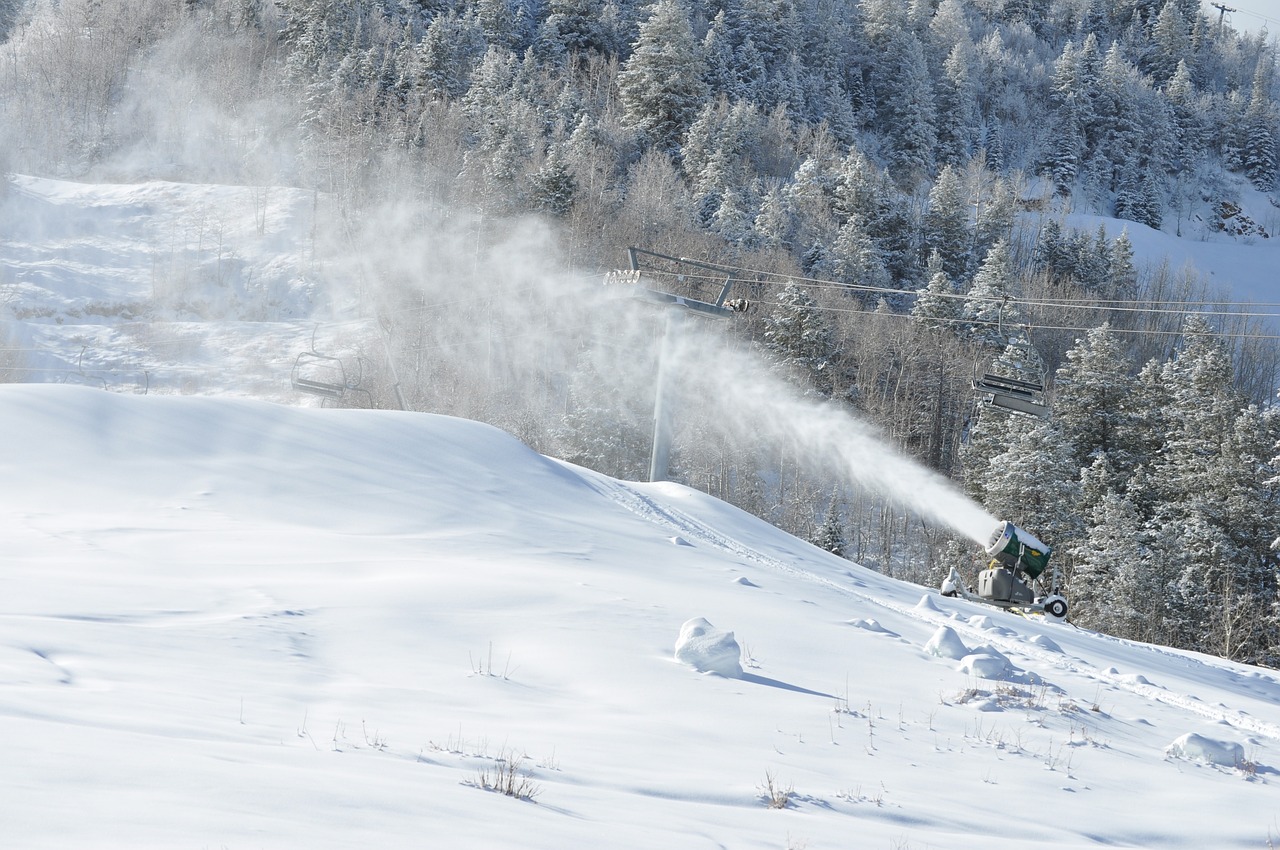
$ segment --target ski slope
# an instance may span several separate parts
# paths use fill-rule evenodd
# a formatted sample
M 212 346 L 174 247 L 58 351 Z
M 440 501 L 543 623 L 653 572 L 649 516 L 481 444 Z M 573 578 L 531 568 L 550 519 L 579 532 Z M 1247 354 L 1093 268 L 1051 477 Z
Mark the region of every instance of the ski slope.
M 1099 636 L 1062 623 L 1016 617 L 894 581 L 817 550 L 723 503 L 677 485 L 624 483 L 538 455 L 485 424 L 423 414 L 302 409 L 247 400 L 125 395 L 75 386 L 0 386 L 0 441 L 13 448 L 0 458 L 7 546 L 0 574 L 0 713 L 8 740 L 0 793 L 6 847 L 567 847 L 1092 847 L 1255 848 L 1280 835 L 1280 683 L 1273 672 Z M 673 660 L 681 625 L 699 616 L 737 637 L 744 675 L 729 679 Z M 532 801 L 483 789 L 504 759 L 513 759 Z M 967 658 L 947 658 L 925 650 L 943 628 L 963 644 Z M 792 794 L 785 808 L 769 808 L 762 797 L 769 781 Z M 978 674 L 1003 658 L 1009 666 L 993 679 Z M 1242 764 L 1206 761 L 1235 751 Z
M 838 848 L 1261 847 L 1280 839 L 1280 685 L 1274 672 L 1123 641 L 942 597 L 830 556 L 710 497 L 678 486 L 624 483 L 537 454 L 490 426 L 426 414 L 304 408 L 288 377 L 299 351 L 358 352 L 378 343 L 358 300 L 329 279 L 317 228 L 324 199 L 297 190 L 159 183 L 93 185 L 17 176 L 0 201 L 0 280 L 10 384 L 0 385 L 0 473 L 5 545 L 0 570 L 0 718 L 7 737 L 0 777 L 0 846 L 17 848 L 384 847 Z M 1271 242 L 1182 241 L 1201 261 L 1229 264 L 1240 295 L 1275 303 Z M 699 617 L 736 639 L 741 676 L 707 673 L 674 658 L 683 626 Z M 487 791 L 509 768 L 532 800 Z M 1155 232 L 1134 235 L 1140 253 L 1163 243 Z

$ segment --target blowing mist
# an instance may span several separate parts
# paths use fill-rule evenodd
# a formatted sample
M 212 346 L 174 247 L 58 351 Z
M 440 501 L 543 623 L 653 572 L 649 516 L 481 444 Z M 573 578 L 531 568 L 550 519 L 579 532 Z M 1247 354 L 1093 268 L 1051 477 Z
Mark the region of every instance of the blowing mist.
M 253 316 L 254 320 L 294 323 L 292 342 L 276 352 L 276 367 L 290 404 L 316 401 L 287 393 L 288 365 L 310 347 L 364 366 L 362 405 L 465 416 L 496 424 L 540 451 L 633 481 L 646 479 L 652 442 L 655 383 L 660 366 L 671 376 L 672 479 L 724 499 L 810 540 L 825 516 L 835 517 L 851 539 L 846 555 L 924 581 L 943 548 L 959 538 L 982 543 L 997 521 L 938 473 L 913 460 L 857 417 L 853 404 L 816 393 L 761 345 L 760 323 L 772 308 L 768 291 L 739 327 L 717 327 L 692 318 L 664 350 L 665 313 L 604 282 L 606 272 L 623 264 L 627 246 L 696 252 L 714 263 L 722 250 L 694 229 L 670 187 L 681 178 L 669 157 L 651 152 L 634 159 L 625 175 L 579 167 L 574 174 L 580 203 L 528 216 L 529 194 L 563 173 L 556 151 L 573 149 L 584 163 L 616 126 L 558 127 L 550 146 L 514 136 L 461 145 L 458 112 L 442 101 L 423 101 L 414 121 L 376 130 L 375 106 L 299 80 L 311 72 L 279 40 L 289 25 L 275 5 L 258 8 L 253 19 L 239 17 L 246 4 L 210 3 L 198 15 L 180 14 L 178 4 L 122 2 L 111 21 L 98 21 L 96 4 L 75 2 L 40 7 L 10 32 L 3 86 L 3 165 L 10 171 L 94 182 L 176 181 L 311 191 L 313 220 L 290 275 L 314 294 L 303 314 Z M 519 180 L 501 172 L 503 144 L 529 159 Z M 59 32 L 94 26 L 103 36 L 93 43 L 62 40 Z M 246 318 L 228 313 L 202 316 L 211 322 Z M 491 73 L 514 75 L 511 61 Z M 155 308 L 151 320 L 174 319 Z

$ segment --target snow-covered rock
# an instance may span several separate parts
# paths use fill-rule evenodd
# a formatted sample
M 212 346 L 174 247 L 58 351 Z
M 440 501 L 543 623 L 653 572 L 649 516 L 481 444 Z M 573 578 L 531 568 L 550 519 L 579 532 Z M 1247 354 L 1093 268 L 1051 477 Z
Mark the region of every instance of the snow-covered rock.
M 1212 739 L 1195 733 L 1186 733 L 1175 740 L 1165 748 L 1166 756 L 1201 761 L 1214 764 L 1233 767 L 1244 763 L 1244 749 L 1239 743 Z
M 937 657 L 958 660 L 965 658 L 971 652 L 956 632 L 948 626 L 940 626 L 924 646 L 924 651 Z
M 701 672 L 711 672 L 730 678 L 739 678 L 744 674 L 740 662 L 741 650 L 732 632 L 718 630 L 704 618 L 695 618 L 684 622 L 675 645 L 675 659 Z

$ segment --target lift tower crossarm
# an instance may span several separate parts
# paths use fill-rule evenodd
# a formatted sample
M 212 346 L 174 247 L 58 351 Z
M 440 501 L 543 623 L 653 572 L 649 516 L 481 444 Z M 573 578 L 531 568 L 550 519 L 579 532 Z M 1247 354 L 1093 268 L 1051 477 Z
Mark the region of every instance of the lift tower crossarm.
M 640 271 L 639 255 L 645 255 L 672 262 L 718 273 L 727 274 L 717 301 L 712 304 L 707 302 L 685 299 L 684 306 L 690 306 L 694 309 L 701 309 L 692 305 L 696 304 L 723 309 L 735 278 L 734 270 L 719 266 L 681 257 L 676 257 L 634 247 L 628 247 L 628 255 L 632 271 Z M 735 312 L 729 308 L 726 313 Z M 724 315 L 718 313 L 712 315 Z

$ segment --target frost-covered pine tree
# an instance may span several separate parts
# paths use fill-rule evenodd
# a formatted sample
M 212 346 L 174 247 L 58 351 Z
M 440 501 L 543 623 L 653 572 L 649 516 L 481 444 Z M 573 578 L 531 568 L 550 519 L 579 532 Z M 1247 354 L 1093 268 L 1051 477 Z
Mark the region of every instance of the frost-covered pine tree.
M 911 310 L 911 315 L 926 327 L 956 331 L 960 308 L 960 302 L 956 295 L 956 290 L 950 278 L 945 272 L 940 255 L 935 251 L 930 258 L 927 272 L 928 282 L 925 288 L 920 291 Z
M 879 297 L 875 292 L 867 292 L 865 288 L 876 289 L 887 289 L 891 282 L 883 259 L 878 248 L 867 232 L 859 216 L 851 215 L 840 230 L 831 250 L 837 276 L 841 282 L 859 287 L 858 296 L 869 302 Z
M 577 188 L 576 181 L 558 146 L 552 145 L 544 162 L 531 181 L 531 202 L 534 209 L 545 212 L 554 217 L 561 218 L 568 214 L 573 204 Z
M 1011 257 L 1008 243 L 1002 240 L 993 245 L 974 278 L 961 310 L 961 325 L 966 335 L 976 340 L 993 345 L 1003 343 L 1013 327 L 1021 320 L 1017 307 L 1007 300 L 1013 295 L 1014 281 Z
M 913 33 L 900 31 L 889 38 L 885 54 L 879 57 L 877 73 L 883 76 L 880 82 L 881 98 L 875 106 L 888 142 L 890 172 L 902 178 L 931 171 L 937 142 L 937 120 L 932 83 L 921 43 Z
M 985 472 L 985 496 L 983 504 L 993 515 L 1014 521 L 1021 526 L 1035 530 L 1035 534 L 1050 545 L 1068 551 L 1082 532 L 1075 509 L 1079 499 L 1079 469 L 1055 424 L 1049 421 L 1029 420 L 1015 437 L 1007 431 L 1009 438 L 1002 451 L 990 457 Z
M 788 281 L 779 294 L 777 306 L 764 320 L 765 330 L 763 335 L 764 347 L 781 366 L 796 370 L 807 379 L 809 386 L 822 396 L 830 396 L 834 388 L 838 349 L 836 335 L 812 297 L 793 281 Z
M 1129 405 L 1133 390 L 1131 367 L 1123 345 L 1107 323 L 1091 331 L 1066 352 L 1066 362 L 1056 371 L 1053 415 L 1077 465 L 1086 466 L 1097 452 L 1105 453 L 1118 469 L 1131 470 L 1134 465 L 1133 449 L 1125 444 L 1125 436 L 1133 432 L 1130 423 L 1133 413 Z
M 681 139 L 706 99 L 705 66 L 700 47 L 694 36 L 687 9 L 677 0 L 658 0 L 649 18 L 640 25 L 638 39 L 618 74 L 617 85 L 625 123 L 639 132 L 658 150 L 670 153 L 677 152 Z
M 838 490 L 832 495 L 822 523 L 817 529 L 811 542 L 820 549 L 841 557 L 845 556 L 847 545 L 838 500 Z
M 1275 105 L 1269 96 L 1270 83 L 1274 67 L 1274 54 L 1266 53 L 1272 61 L 1258 63 L 1249 104 L 1245 117 L 1246 135 L 1241 158 L 1245 173 L 1257 189 L 1268 192 L 1276 186 L 1278 165 L 1276 136 L 1277 118 Z
M 953 46 L 943 66 L 943 78 L 939 81 L 937 103 L 938 159 L 947 164 L 959 164 L 970 158 L 977 146 L 981 131 L 981 119 L 974 75 L 975 58 L 972 44 L 966 39 Z
M 1138 277 L 1134 259 L 1135 254 L 1133 245 L 1126 228 L 1114 240 L 1111 252 L 1111 260 L 1108 272 L 1107 297 L 1114 300 L 1127 301 L 1134 299 L 1137 295 Z
M 1122 494 L 1112 491 L 1105 494 L 1090 513 L 1086 538 L 1075 550 L 1075 564 L 1069 589 L 1073 610 L 1072 620 L 1078 624 L 1129 639 L 1153 641 L 1161 639 L 1165 588 L 1162 583 L 1160 571 L 1154 568 L 1142 518 L 1133 504 Z
M 970 251 L 974 239 L 969 222 L 969 210 L 964 198 L 959 178 L 950 164 L 942 168 L 929 194 L 928 206 L 923 217 L 922 226 L 923 248 L 939 253 L 943 268 L 952 280 L 958 281 L 966 278 L 971 260 Z

